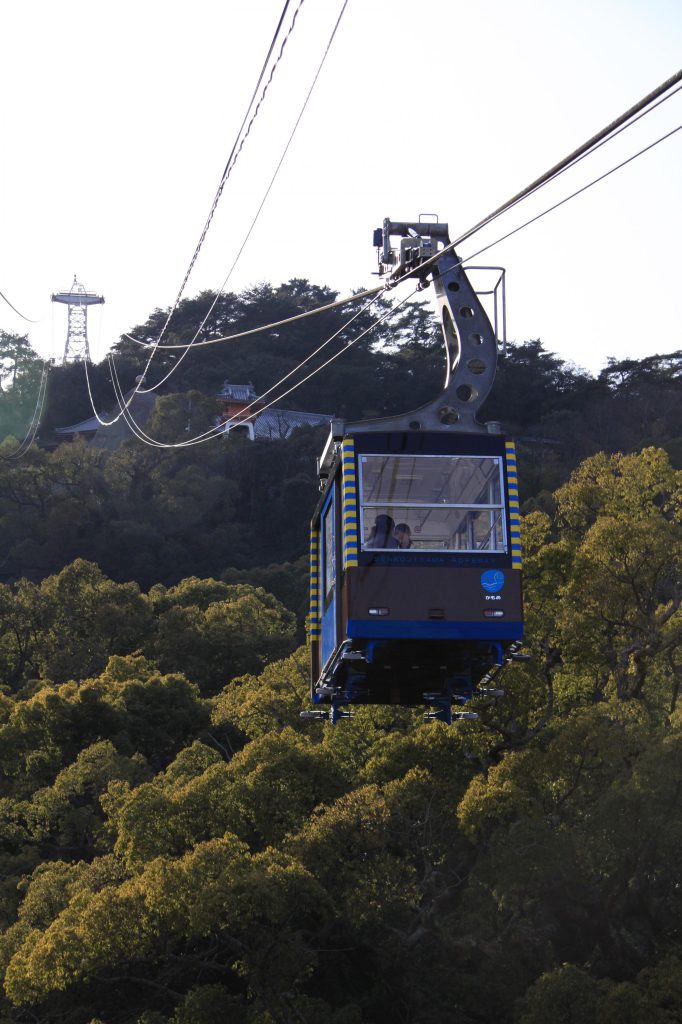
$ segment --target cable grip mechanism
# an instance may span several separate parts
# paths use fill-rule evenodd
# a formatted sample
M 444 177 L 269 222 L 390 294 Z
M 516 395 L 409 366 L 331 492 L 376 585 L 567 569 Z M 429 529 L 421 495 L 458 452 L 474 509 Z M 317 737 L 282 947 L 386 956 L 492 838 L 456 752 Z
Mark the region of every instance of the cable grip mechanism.
M 492 424 L 487 428 L 478 422 L 477 413 L 490 393 L 495 376 L 499 347 L 504 344 L 506 327 L 503 268 L 477 267 L 468 270 L 500 271 L 493 289 L 478 293 L 474 288 L 465 269 L 450 243 L 448 226 L 433 215 L 434 219 L 414 222 L 394 222 L 385 217 L 382 227 L 374 231 L 374 243 L 378 251 L 379 275 L 386 276 L 389 287 L 406 278 L 416 279 L 419 290 L 433 282 L 437 310 L 445 344 L 446 368 L 443 391 L 429 403 L 409 413 L 364 422 L 365 429 L 428 430 L 448 429 L 464 432 L 481 432 L 495 428 Z M 481 295 L 491 295 L 494 314 L 492 323 L 481 300 Z

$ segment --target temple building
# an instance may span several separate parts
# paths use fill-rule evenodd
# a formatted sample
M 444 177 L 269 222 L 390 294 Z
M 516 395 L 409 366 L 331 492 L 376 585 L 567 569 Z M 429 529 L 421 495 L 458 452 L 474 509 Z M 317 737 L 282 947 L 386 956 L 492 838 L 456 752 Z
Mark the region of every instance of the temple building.
M 112 451 L 117 449 L 124 441 L 129 440 L 133 433 L 125 418 L 121 413 L 121 409 L 118 404 L 114 409 L 100 414 L 100 418 L 106 422 L 104 426 L 95 415 L 68 426 L 54 428 L 54 435 L 58 441 L 71 441 L 78 436 L 93 447 L 105 448 Z M 140 429 L 145 429 L 157 399 L 156 394 L 136 392 L 132 390 L 123 396 L 123 403 Z
M 288 437 L 297 427 L 328 425 L 334 414 L 329 413 L 316 413 L 288 410 L 277 407 L 265 408 L 266 402 L 258 397 L 251 382 L 244 384 L 232 384 L 226 381 L 216 398 L 220 404 L 220 411 L 216 423 L 223 424 L 225 432 L 240 431 L 246 433 L 252 440 L 261 438 L 274 440 Z
M 252 440 L 259 439 L 278 440 L 289 437 L 297 427 L 327 425 L 333 417 L 331 413 L 313 413 L 284 409 L 274 406 L 266 409 L 267 402 L 258 398 L 252 383 L 242 384 L 231 384 L 225 381 L 220 392 L 215 396 L 218 402 L 218 413 L 214 422 L 215 427 L 220 426 L 226 437 L 233 431 L 244 433 Z M 92 446 L 115 450 L 125 441 L 134 435 L 124 416 L 120 415 L 120 406 L 100 417 L 106 421 L 116 421 L 104 426 L 95 416 L 68 426 L 55 428 L 54 433 L 58 441 L 70 441 L 79 436 Z M 158 396 L 154 393 L 135 392 L 131 390 L 123 397 L 126 404 L 130 403 L 131 416 L 141 429 L 146 427 Z

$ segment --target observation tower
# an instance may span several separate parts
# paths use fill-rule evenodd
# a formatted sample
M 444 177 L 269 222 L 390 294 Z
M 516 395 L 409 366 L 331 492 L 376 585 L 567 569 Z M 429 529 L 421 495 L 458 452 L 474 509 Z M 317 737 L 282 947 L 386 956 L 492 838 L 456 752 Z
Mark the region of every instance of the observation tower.
M 78 282 L 75 275 L 70 290 L 52 294 L 51 301 L 67 305 L 68 309 L 68 321 L 67 336 L 62 364 L 90 359 L 89 347 L 87 333 L 87 307 L 92 305 L 103 304 L 105 300 L 103 296 L 99 296 L 92 292 L 87 292 L 84 286 Z

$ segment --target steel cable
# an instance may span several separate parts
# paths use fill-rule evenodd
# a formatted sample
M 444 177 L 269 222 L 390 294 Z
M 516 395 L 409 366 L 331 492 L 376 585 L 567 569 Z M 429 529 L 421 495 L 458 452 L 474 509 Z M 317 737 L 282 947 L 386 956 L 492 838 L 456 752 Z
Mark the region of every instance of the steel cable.
M 654 109 L 667 99 L 676 94 L 682 87 L 682 69 L 668 79 L 627 111 L 509 200 L 492 213 L 455 239 L 433 256 L 423 262 L 416 271 L 402 276 L 406 278 L 411 277 L 431 265 L 445 252 L 450 251 L 487 225 L 550 182 L 572 166 L 620 133 L 625 127 L 629 127 L 629 122 L 634 123 L 647 113 Z M 571 198 L 600 180 L 671 135 L 675 133 L 675 129 L 637 153 L 632 157 L 568 197 Z M 660 99 L 668 91 L 670 95 Z M 546 212 L 556 208 L 552 206 Z M 389 280 L 387 287 L 392 286 Z M 538 218 L 533 218 L 529 223 Z
M 287 380 L 299 369 L 305 365 L 344 331 L 363 313 L 371 307 L 377 297 L 376 290 L 370 290 L 370 294 L 374 293 L 372 298 L 364 306 L 336 331 L 295 367 L 266 391 L 261 397 L 266 397 Z M 86 379 L 90 401 L 95 416 L 101 426 L 111 426 L 118 421 L 124 413 L 124 409 L 118 402 L 120 411 L 112 420 L 103 420 L 97 411 L 94 402 L 87 363 L 85 367 Z M 115 363 L 112 357 L 108 356 L 109 365 L 112 372 L 112 384 L 115 371 Z M 124 404 L 126 410 L 132 402 L 132 398 Z
M 631 120 L 623 124 L 624 115 L 593 139 L 594 145 L 583 152 L 578 151 L 556 165 L 555 173 L 548 172 L 527 188 L 465 233 L 459 236 L 455 242 L 451 243 L 452 247 L 467 239 L 478 230 L 506 212 L 594 152 L 682 90 L 682 85 L 678 85 L 675 89 L 645 110 L 641 110 L 642 105 L 651 98 L 656 99 L 664 87 L 661 87 L 627 113 L 638 113 Z M 254 334 L 279 327 L 333 308 L 369 294 L 371 289 L 348 299 L 325 305 L 287 319 L 242 332 L 217 338 L 172 345 L 158 345 L 162 350 L 185 349 L 189 346 L 198 347 L 239 339 Z M 148 345 L 150 342 L 143 342 L 129 335 L 123 335 L 129 340 L 141 345 Z M 609 132 L 608 137 L 603 137 L 605 132 Z M 669 80 L 674 84 L 676 79 Z
M 532 224 L 606 178 L 670 137 L 682 129 L 682 124 L 640 150 L 606 172 L 562 199 L 530 219 L 463 259 L 458 260 L 457 266 L 460 266 L 473 259 Z M 358 316 L 375 301 L 376 296 L 343 327 L 320 346 L 288 374 L 274 385 L 264 395 L 268 395 L 313 357 L 328 344 Z M 112 420 L 107 422 L 102 420 L 97 413 L 94 405 L 88 377 L 88 388 L 93 409 L 98 420 L 104 426 L 113 425 L 122 415 L 126 414 L 126 420 L 133 431 L 136 432 L 134 428 L 129 421 L 127 411 L 131 400 L 126 403 L 123 395 L 117 393 L 117 398 L 121 412 Z M 154 441 L 154 439 L 148 438 L 148 442 L 161 447 L 185 447 L 195 443 L 199 443 L 223 432 L 223 427 L 210 430 L 192 440 L 169 445 Z M 281 395 L 265 408 L 270 408 L 272 404 L 291 393 L 331 362 L 341 354 L 340 351 L 337 355 L 328 360 L 307 377 Z M 403 300 L 384 316 L 379 319 L 375 324 L 347 346 L 349 347 L 389 316 L 393 311 L 401 306 L 416 293 L 417 288 L 407 298 Z M 454 248 L 455 243 L 451 243 L 435 257 L 431 258 L 421 265 L 421 270 L 425 266 L 434 262 L 443 251 Z M 112 368 L 112 383 L 114 374 L 117 377 L 113 359 L 109 356 L 109 361 Z M 414 272 L 403 276 L 400 280 L 406 280 L 414 276 Z M 135 427 L 140 428 L 135 423 Z
M 312 309 L 281 320 L 233 334 L 205 340 L 193 342 L 191 347 L 195 348 L 243 338 L 267 331 L 276 329 L 337 308 L 384 291 L 384 285 L 365 290 L 348 297 Z M 163 350 L 186 349 L 189 343 L 183 344 L 168 344 L 157 346 Z M 127 339 L 145 347 L 150 343 L 134 338 L 130 335 L 122 335 Z
M 0 296 L 9 307 L 20 317 L 27 322 L 35 324 L 41 321 L 29 318 L 19 311 L 15 305 L 10 301 L 4 293 L 0 291 Z
M 153 345 L 140 381 L 140 385 L 151 363 L 157 347 L 163 337 L 178 306 L 186 284 L 208 231 L 211 221 L 226 182 L 241 150 L 241 146 L 237 149 L 243 129 L 265 73 L 288 8 L 290 0 L 286 1 L 265 61 L 263 65 L 253 94 L 230 154 L 208 217 L 181 287 L 163 325 L 159 337 Z M 285 45 L 291 34 L 299 11 L 304 1 L 300 0 L 293 19 L 271 72 L 270 78 L 266 84 L 256 109 L 247 129 L 248 134 L 272 79 L 275 71 L 282 57 Z M 138 387 L 130 398 L 130 402 L 139 389 Z
M 251 117 L 245 132 L 244 127 L 264 76 L 285 17 L 290 0 L 286 0 L 257 83 L 231 150 L 207 218 L 187 271 L 181 285 L 172 310 L 158 340 L 161 339 L 171 317 L 178 305 L 206 237 L 225 185 L 236 164 L 263 102 L 276 70 L 282 58 L 287 43 L 293 31 L 299 12 L 304 0 L 300 0 L 296 9 L 289 29 L 282 43 L 279 54 L 271 69 L 269 77 Z
M 340 329 L 276 384 L 242 411 L 240 423 L 245 423 L 266 411 L 315 376 L 351 348 L 392 315 L 414 295 L 418 289 L 414 289 L 409 295 L 402 299 L 367 328 L 305 377 L 261 408 L 255 409 L 255 405 L 270 394 L 295 373 L 316 354 L 338 336 L 344 328 Z M 164 448 L 184 448 L 205 442 L 226 433 L 224 424 L 214 427 L 200 435 L 182 442 L 170 443 L 160 442 L 145 433 L 131 415 L 128 407 L 122 404 L 124 398 L 115 366 L 112 366 L 112 377 L 119 405 L 129 427 L 138 439 L 153 447 Z M 244 418 L 243 414 L 254 407 L 254 413 Z M 357 318 L 365 310 L 361 310 L 353 319 Z
M 165 383 L 177 369 L 195 343 L 225 288 L 248 242 L 281 169 L 314 90 L 327 58 L 347 5 L 348 0 L 344 1 L 311 84 L 273 174 L 258 208 L 231 266 L 216 295 L 208 311 L 196 331 L 192 340 L 188 343 L 185 351 L 164 377 L 149 388 L 140 387 L 139 391 L 143 394 L 152 392 Z

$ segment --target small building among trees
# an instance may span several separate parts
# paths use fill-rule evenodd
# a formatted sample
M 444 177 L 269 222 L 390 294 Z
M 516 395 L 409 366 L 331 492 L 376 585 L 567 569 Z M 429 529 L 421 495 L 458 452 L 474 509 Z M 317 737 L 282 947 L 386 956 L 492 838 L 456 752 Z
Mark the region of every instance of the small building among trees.
M 257 395 L 251 382 L 244 384 L 231 384 L 226 380 L 217 396 L 218 412 L 213 423 L 227 435 L 234 431 L 244 433 L 251 439 L 280 440 L 289 437 L 297 427 L 327 425 L 334 415 L 330 413 L 315 413 L 271 407 Z M 59 441 L 70 441 L 79 436 L 91 446 L 114 450 L 131 437 L 133 433 L 119 406 L 112 411 L 103 415 L 104 425 L 96 415 L 70 425 L 55 428 L 54 433 Z M 156 393 L 131 391 L 124 396 L 123 403 L 138 426 L 144 429 L 150 418 L 159 397 Z
M 257 438 L 280 439 L 287 437 L 297 428 L 303 426 L 316 426 L 328 424 L 334 415 L 330 413 L 316 413 L 282 409 L 278 407 L 268 407 L 266 402 L 257 396 L 252 383 L 242 384 L 232 384 L 225 380 L 221 390 L 216 397 L 222 406 L 216 422 L 224 424 L 224 429 L 226 433 L 236 430 L 245 432 L 252 441 Z

